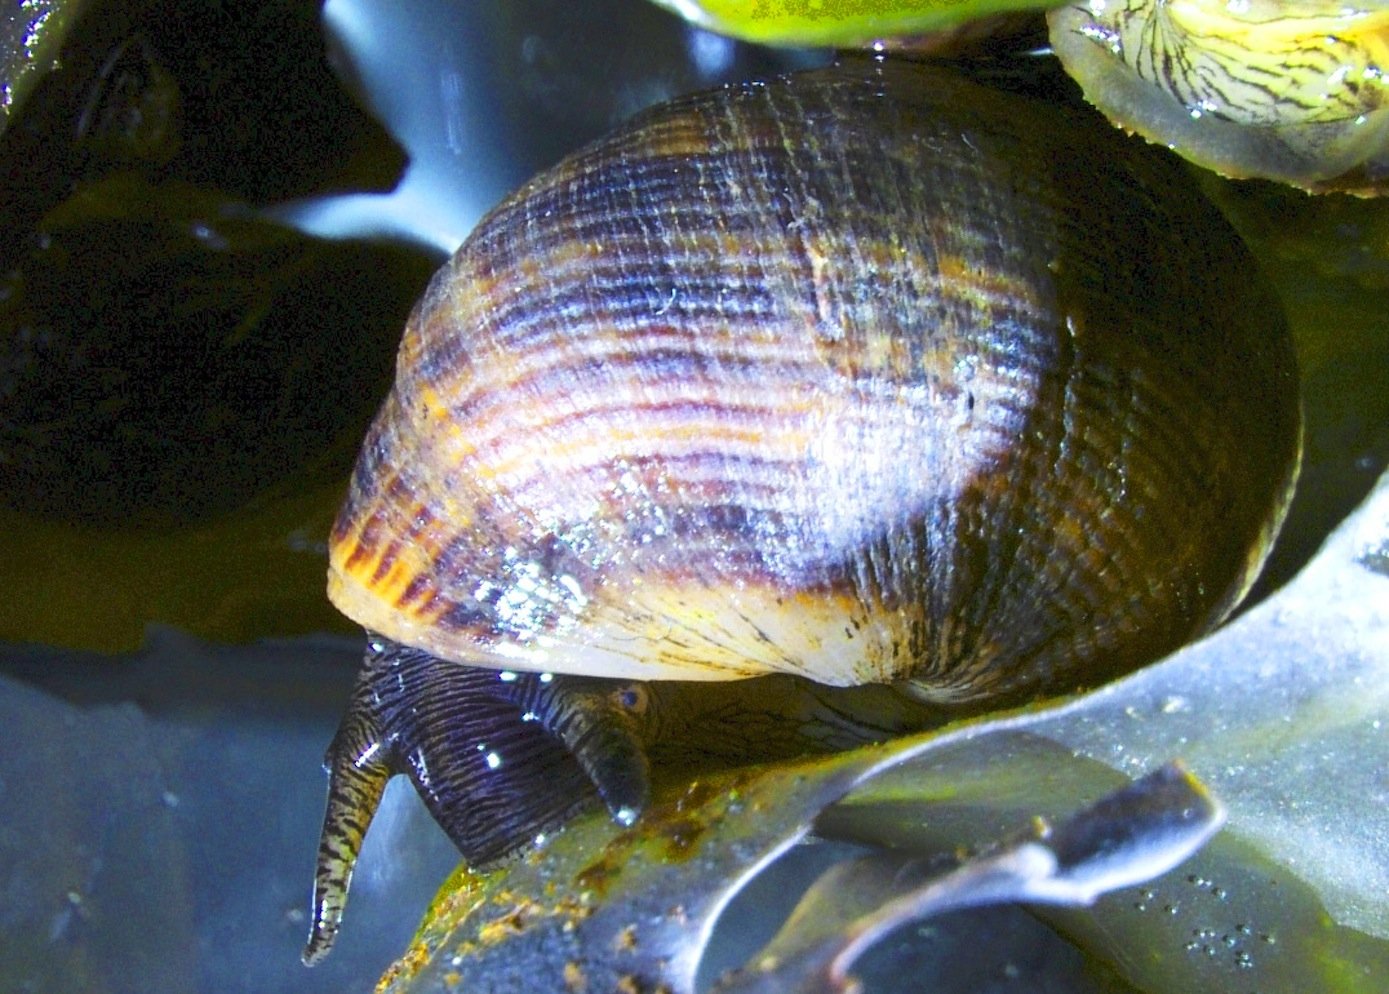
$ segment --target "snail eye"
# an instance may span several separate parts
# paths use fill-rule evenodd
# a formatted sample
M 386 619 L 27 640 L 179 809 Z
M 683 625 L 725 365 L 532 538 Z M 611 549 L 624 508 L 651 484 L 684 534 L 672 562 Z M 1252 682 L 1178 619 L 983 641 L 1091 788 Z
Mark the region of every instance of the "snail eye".
M 615 702 L 621 709 L 635 715 L 641 715 L 646 712 L 649 702 L 649 694 L 645 686 L 633 684 L 622 688 L 614 694 Z

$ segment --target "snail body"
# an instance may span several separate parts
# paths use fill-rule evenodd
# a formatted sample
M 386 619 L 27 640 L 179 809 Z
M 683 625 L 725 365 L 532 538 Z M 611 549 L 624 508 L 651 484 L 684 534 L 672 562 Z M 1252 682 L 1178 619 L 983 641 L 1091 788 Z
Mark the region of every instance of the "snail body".
M 487 858 L 528 838 L 580 794 L 555 783 L 593 784 L 616 817 L 631 820 L 646 797 L 645 748 L 678 724 L 668 694 L 645 681 L 748 682 L 747 709 L 761 713 L 767 680 L 856 689 L 885 684 L 914 698 L 967 706 L 1077 690 L 1154 659 L 1221 620 L 1248 587 L 1282 515 L 1296 468 L 1299 431 L 1293 355 L 1281 314 L 1234 234 L 1165 158 L 1067 108 L 983 87 L 946 69 L 870 60 L 684 98 L 650 112 L 537 178 L 491 213 L 429 286 L 402 339 L 395 387 L 370 431 L 331 539 L 329 597 L 373 634 L 358 692 L 329 755 L 332 775 L 309 960 L 331 943 L 356 848 L 387 774 L 406 771 L 468 859 Z

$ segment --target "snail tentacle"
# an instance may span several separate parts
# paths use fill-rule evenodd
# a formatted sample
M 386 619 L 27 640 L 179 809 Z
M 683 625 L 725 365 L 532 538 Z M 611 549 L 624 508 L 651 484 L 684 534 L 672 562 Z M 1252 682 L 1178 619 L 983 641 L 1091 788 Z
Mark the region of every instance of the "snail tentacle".
M 629 826 L 645 808 L 649 797 L 649 767 L 641 728 L 649 696 L 639 683 L 542 674 L 519 674 L 511 685 L 516 691 L 515 701 L 525 709 L 523 717 L 537 722 L 562 742 L 592 781 L 614 819 Z
M 325 763 L 330 775 L 329 797 L 316 868 L 312 931 L 302 959 L 310 966 L 324 957 L 334 942 L 360 846 L 391 775 L 407 774 L 430 813 L 471 865 L 482 865 L 507 856 L 539 834 L 554 827 L 595 796 L 588 773 L 542 723 L 524 720 L 522 706 L 515 703 L 508 674 L 443 661 L 425 652 L 372 635 L 354 691 Z
M 382 737 L 368 708 L 356 706 L 368 681 L 365 668 L 358 678 L 352 706 L 347 709 L 323 762 L 329 775 L 328 799 L 318 850 L 313 892 L 311 932 L 301 957 L 305 965 L 314 965 L 327 955 L 336 939 L 361 844 L 392 773 L 382 746 Z

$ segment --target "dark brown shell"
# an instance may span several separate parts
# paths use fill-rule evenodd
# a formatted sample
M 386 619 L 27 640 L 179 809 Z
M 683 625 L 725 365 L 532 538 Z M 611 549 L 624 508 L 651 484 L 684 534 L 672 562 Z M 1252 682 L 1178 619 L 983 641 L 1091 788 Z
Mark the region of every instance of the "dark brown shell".
M 1070 688 L 1139 664 L 1220 620 L 1247 587 L 1281 515 L 1295 471 L 1299 433 L 1293 354 L 1281 313 L 1235 235 L 1167 159 L 1085 113 L 987 89 L 941 69 L 869 61 L 695 96 L 664 106 L 543 174 L 490 214 L 432 283 L 405 330 L 395 388 L 372 427 L 332 538 L 329 595 L 348 616 L 394 640 L 469 665 L 643 678 L 727 679 L 781 670 L 840 685 L 911 678 L 941 700 Z

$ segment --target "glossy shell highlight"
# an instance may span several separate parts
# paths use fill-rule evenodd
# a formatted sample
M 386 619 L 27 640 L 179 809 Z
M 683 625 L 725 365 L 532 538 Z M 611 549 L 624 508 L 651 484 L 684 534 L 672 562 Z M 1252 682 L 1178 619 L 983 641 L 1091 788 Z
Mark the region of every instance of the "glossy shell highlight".
M 1298 421 L 1293 357 L 1283 320 L 1236 237 L 1172 163 L 1077 111 L 985 88 L 950 73 L 911 64 L 867 62 L 684 98 L 647 114 L 536 179 L 492 212 L 432 282 L 403 336 L 395 386 L 369 433 L 331 541 L 329 596 L 346 615 L 394 640 L 467 665 L 645 679 L 729 679 L 782 671 L 837 685 L 910 680 L 943 701 L 1023 694 L 1096 681 L 1168 650 L 1221 618 L 1248 585 L 1285 505 L 1297 461 Z

